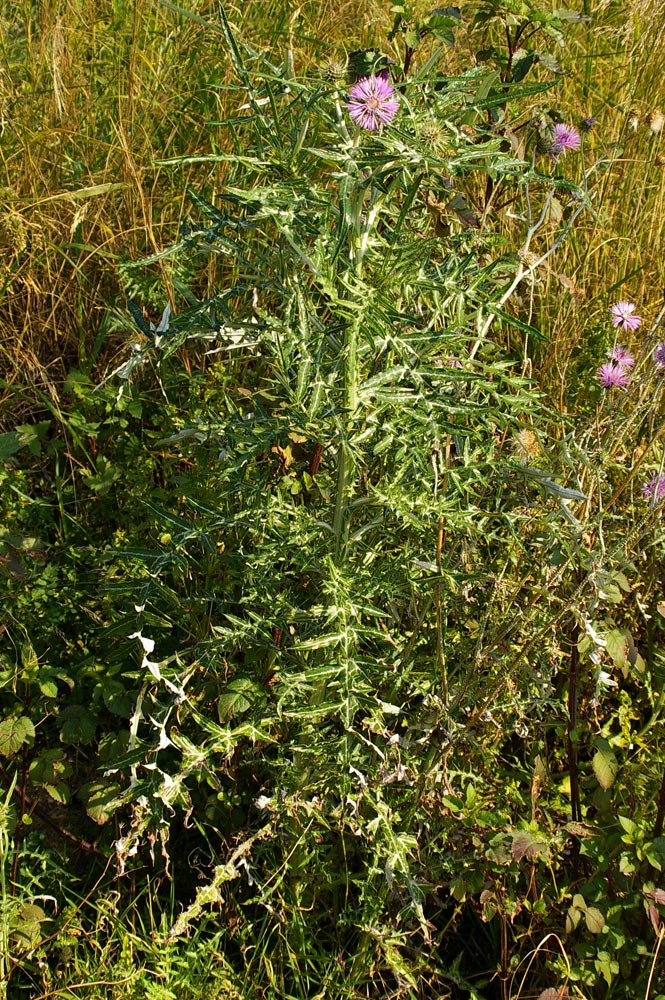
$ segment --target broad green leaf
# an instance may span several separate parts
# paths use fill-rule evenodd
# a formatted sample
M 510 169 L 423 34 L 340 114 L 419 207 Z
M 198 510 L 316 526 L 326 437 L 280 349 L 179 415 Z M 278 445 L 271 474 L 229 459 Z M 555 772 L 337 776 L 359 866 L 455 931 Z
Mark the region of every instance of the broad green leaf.
M 10 757 L 18 751 L 25 742 L 31 745 L 34 741 L 35 731 L 34 725 L 28 717 L 22 716 L 14 718 L 7 719 L 0 723 L 0 754 L 6 757 Z
M 63 743 L 74 744 L 90 744 L 94 739 L 97 725 L 95 717 L 83 705 L 72 705 L 64 708 L 59 714 L 59 720 L 61 725 L 60 734 L 60 739 Z
M 524 858 L 532 859 L 537 858 L 547 858 L 549 855 L 549 846 L 547 840 L 540 835 L 531 831 L 522 830 L 514 833 L 513 835 L 511 851 L 513 859 L 518 862 Z
M 256 699 L 261 693 L 261 689 L 251 679 L 239 677 L 229 683 L 229 689 L 219 697 L 217 707 L 219 722 L 224 722 L 248 710 Z
M 594 773 L 598 782 L 603 789 L 607 790 L 612 787 L 617 775 L 619 766 L 617 759 L 612 749 L 607 741 L 603 740 L 598 740 L 598 748 L 592 761 Z
M 86 811 L 92 820 L 99 825 L 105 824 L 123 804 L 122 791 L 118 784 L 101 779 L 82 786 L 78 793 L 79 797 L 85 802 Z
M 37 946 L 41 939 L 41 924 L 47 919 L 46 914 L 42 908 L 34 904 L 29 903 L 24 905 L 11 922 L 11 935 L 14 946 L 19 953 L 23 953 Z
M 618 818 L 620 824 L 627 834 L 631 835 L 635 832 L 637 828 L 637 824 L 632 820 L 628 817 L 619 815 Z
M 109 711 L 124 718 L 128 718 L 134 707 L 135 699 L 126 689 L 124 685 L 118 680 L 109 680 L 104 683 L 102 689 L 102 696 L 105 704 Z
M 43 669 L 38 672 L 37 682 L 40 690 L 45 698 L 53 699 L 57 697 L 58 692 L 58 688 L 57 684 L 49 670 Z
M 17 432 L 12 430 L 11 432 L 0 434 L 0 462 L 4 462 L 21 449 L 23 445 Z
M 72 768 L 66 757 L 65 752 L 60 749 L 51 749 L 42 752 L 32 760 L 29 767 L 30 779 L 34 784 L 43 786 L 53 798 L 59 801 L 69 801 L 69 789 L 61 793 L 56 790 L 62 783 L 72 775 Z
M 63 782 L 59 782 L 58 784 L 54 785 L 46 783 L 42 786 L 49 796 L 55 801 L 62 805 L 65 805 L 69 803 L 71 799 L 71 792 L 69 787 L 70 786 Z
M 602 913 L 595 907 L 588 907 L 586 910 L 584 915 L 587 928 L 591 934 L 600 934 L 605 924 L 605 919 Z
M 605 635 L 607 653 L 615 665 L 620 669 L 625 668 L 627 661 L 627 634 L 625 630 L 613 629 Z

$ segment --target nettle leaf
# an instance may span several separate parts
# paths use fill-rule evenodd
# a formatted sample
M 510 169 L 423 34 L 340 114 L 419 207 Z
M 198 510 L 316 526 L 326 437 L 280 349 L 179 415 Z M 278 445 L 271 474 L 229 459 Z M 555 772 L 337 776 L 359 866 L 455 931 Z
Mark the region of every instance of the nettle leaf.
M 0 462 L 4 462 L 21 449 L 23 445 L 17 432 L 11 431 L 0 435 Z
M 45 784 L 42 786 L 49 796 L 55 801 L 62 805 L 67 805 L 71 800 L 71 791 L 68 785 L 63 782 L 61 782 L 55 785 Z
M 538 58 L 539 64 L 551 72 L 558 73 L 560 69 L 558 61 L 554 55 L 547 53 L 539 53 Z
M 619 765 L 616 757 L 612 749 L 607 741 L 599 739 L 597 742 L 598 748 L 592 762 L 594 773 L 598 782 L 603 789 L 607 790 L 612 787 L 618 773 Z
M 115 680 L 111 680 L 104 683 L 102 690 L 102 696 L 105 704 L 109 711 L 124 718 L 128 718 L 132 711 L 136 699 L 130 695 L 123 684 L 119 681 Z
M 94 740 L 97 724 L 95 717 L 82 705 L 72 705 L 64 708 L 59 714 L 59 719 L 61 724 L 60 737 L 61 742 L 71 744 L 89 744 Z
M 517 831 L 513 836 L 511 851 L 514 860 L 518 862 L 524 858 L 534 859 L 535 858 L 547 858 L 549 855 L 549 845 L 546 839 L 540 835 L 531 831 Z
M 519 49 L 513 56 L 513 61 L 512 65 L 513 77 L 517 83 L 524 79 L 534 64 L 538 61 L 537 53 L 528 51 L 524 49 Z
M 239 677 L 230 682 L 228 690 L 219 696 L 217 708 L 220 722 L 224 722 L 249 710 L 259 694 L 261 690 L 253 681 L 248 678 Z
M 66 782 L 73 772 L 63 750 L 56 749 L 44 751 L 31 762 L 29 769 L 30 779 L 34 784 L 42 787 L 53 800 L 66 805 L 71 800 L 71 794 L 69 786 Z
M 6 757 L 12 756 L 27 742 L 30 746 L 34 742 L 35 730 L 34 725 L 28 717 L 23 716 L 7 719 L 0 723 L 0 754 Z
M 25 904 L 11 923 L 11 932 L 14 945 L 19 952 L 26 952 L 37 946 L 41 939 L 41 923 L 48 919 L 43 909 L 35 904 Z

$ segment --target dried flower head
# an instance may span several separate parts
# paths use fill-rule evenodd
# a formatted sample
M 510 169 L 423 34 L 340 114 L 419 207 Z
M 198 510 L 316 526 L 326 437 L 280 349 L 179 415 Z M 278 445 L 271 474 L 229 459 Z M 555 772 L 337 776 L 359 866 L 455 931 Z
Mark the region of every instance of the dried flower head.
M 617 388 L 623 390 L 627 389 L 630 379 L 630 374 L 622 367 L 612 362 L 602 364 L 597 371 L 597 375 L 600 383 L 603 388 L 608 389 Z
M 646 501 L 655 506 L 656 504 L 661 502 L 665 497 L 665 475 L 658 473 L 653 473 L 651 477 L 641 486 L 641 491 Z
M 539 441 L 535 433 L 530 428 L 524 427 L 515 433 L 513 440 L 513 447 L 515 452 L 521 460 L 525 461 L 540 453 Z
M 633 331 L 639 328 L 642 322 L 642 317 L 635 313 L 636 304 L 626 301 L 620 301 L 610 307 L 610 311 L 612 316 L 612 322 L 615 327 Z
M 525 267 L 532 268 L 538 264 L 540 257 L 536 254 L 522 248 L 517 251 L 517 254 L 520 260 Z
M 658 134 L 662 129 L 665 122 L 665 118 L 663 114 L 660 110 L 645 113 L 644 120 L 645 123 L 654 134 Z
M 635 109 L 631 109 L 628 113 L 628 123 L 631 128 L 636 132 L 639 125 L 641 116 L 639 111 Z
M 373 75 L 361 79 L 350 89 L 349 100 L 347 107 L 349 114 L 355 123 L 368 130 L 376 130 L 382 125 L 389 124 L 396 115 L 399 109 L 399 101 L 391 84 L 385 75 Z

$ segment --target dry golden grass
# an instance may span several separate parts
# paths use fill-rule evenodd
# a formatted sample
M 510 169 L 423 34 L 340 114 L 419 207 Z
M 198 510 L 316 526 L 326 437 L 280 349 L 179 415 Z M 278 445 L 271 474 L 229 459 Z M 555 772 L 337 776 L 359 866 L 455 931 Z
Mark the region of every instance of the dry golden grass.
M 211 0 L 184 0 L 189 17 L 153 0 L 45 0 L 36 16 L 28 0 L 4 0 L 1 16 L 4 70 L 0 75 L 0 155 L 5 181 L 0 193 L 0 320 L 3 328 L 1 370 L 7 383 L 57 384 L 70 366 L 90 362 L 96 352 L 106 364 L 123 341 L 99 330 L 111 304 L 123 300 L 122 262 L 155 251 L 171 241 L 188 210 L 188 187 L 212 196 L 222 183 L 221 167 L 213 163 L 166 169 L 154 163 L 161 158 L 213 151 L 222 138 L 209 122 L 222 119 L 236 97 L 223 87 L 233 79 L 217 25 L 217 4 Z M 545 380 L 564 385 L 570 362 L 585 335 L 585 329 L 607 306 L 608 296 L 633 298 L 647 317 L 657 308 L 665 281 L 663 218 L 665 195 L 665 130 L 655 131 L 656 115 L 665 109 L 665 10 L 659 0 L 627 0 L 621 13 L 610 0 L 602 0 L 591 10 L 592 22 L 572 28 L 562 62 L 565 71 L 554 100 L 571 117 L 592 114 L 598 118 L 597 132 L 588 139 L 587 160 L 605 150 L 606 162 L 595 171 L 597 218 L 587 217 L 533 294 L 534 317 L 550 337 L 550 346 L 537 358 Z M 279 56 L 291 47 L 298 68 L 315 65 L 348 47 L 381 44 L 390 25 L 389 6 L 378 2 L 305 0 L 296 7 L 270 0 L 227 4 L 228 17 L 253 48 L 269 48 Z M 210 289 L 217 280 L 214 261 L 199 280 Z M 171 284 L 165 264 L 158 277 L 161 297 Z M 565 274 L 575 285 L 574 295 L 561 286 L 556 274 Z M 467 66 L 473 46 L 461 46 L 458 57 Z M 639 121 L 636 131 L 629 124 L 633 108 Z M 164 302 L 146 302 L 155 311 Z

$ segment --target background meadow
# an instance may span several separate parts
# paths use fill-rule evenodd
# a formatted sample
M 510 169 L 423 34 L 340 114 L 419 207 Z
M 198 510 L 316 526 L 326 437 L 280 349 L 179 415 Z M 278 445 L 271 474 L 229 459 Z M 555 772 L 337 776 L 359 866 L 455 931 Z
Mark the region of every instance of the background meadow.
M 0 654 L 0 988 L 6 997 L 287 998 L 663 998 L 665 787 L 661 716 L 665 696 L 662 399 L 665 14 L 656 0 L 561 9 L 520 0 L 441 7 L 371 3 L 86 3 L 2 3 L 0 297 L 2 650 Z M 394 122 L 374 133 L 354 126 L 345 108 L 351 81 L 388 69 L 400 104 Z M 552 153 L 557 124 L 580 129 L 580 147 Z

